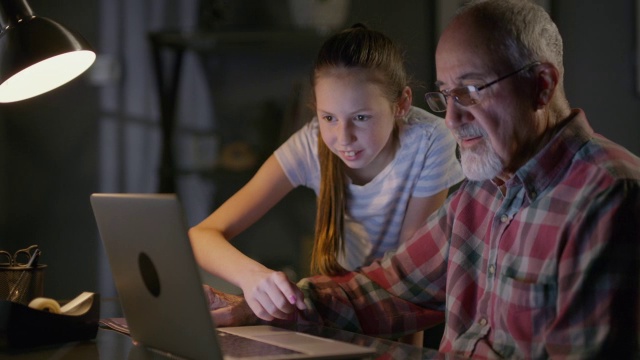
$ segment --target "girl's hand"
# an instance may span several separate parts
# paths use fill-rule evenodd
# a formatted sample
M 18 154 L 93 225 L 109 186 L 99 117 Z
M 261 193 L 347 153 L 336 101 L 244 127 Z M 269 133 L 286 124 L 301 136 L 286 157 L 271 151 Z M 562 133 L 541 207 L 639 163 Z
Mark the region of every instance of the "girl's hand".
M 291 282 L 283 272 L 270 270 L 265 268 L 265 269 L 253 273 L 253 276 L 243 280 L 241 287 L 243 291 L 246 302 L 249 306 L 255 315 L 264 320 L 269 321 L 276 319 L 289 320 L 299 310 L 306 310 L 306 306 L 304 303 L 304 295 L 295 284 Z

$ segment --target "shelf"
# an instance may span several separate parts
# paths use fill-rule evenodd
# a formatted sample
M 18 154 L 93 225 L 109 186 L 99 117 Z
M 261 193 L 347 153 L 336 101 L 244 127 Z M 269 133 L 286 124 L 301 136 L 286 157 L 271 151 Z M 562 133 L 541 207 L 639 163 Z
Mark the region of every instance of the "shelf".
M 316 45 L 322 41 L 322 37 L 315 31 L 297 30 L 295 31 L 236 31 L 202 32 L 187 33 L 174 31 L 153 32 L 148 35 L 153 45 L 176 50 L 190 50 L 198 52 L 220 52 L 246 49 L 254 51 L 259 49 L 286 50 L 290 51 L 294 50 L 307 51 L 311 48 L 315 51 Z
M 185 52 L 209 53 L 221 56 L 246 52 L 252 55 L 273 52 L 302 53 L 309 54 L 311 58 L 323 40 L 323 35 L 311 30 L 301 30 L 279 31 L 233 31 L 199 32 L 188 33 L 173 31 L 164 31 L 152 32 L 148 34 L 151 45 L 160 106 L 160 118 L 162 136 L 161 155 L 159 174 L 159 185 L 158 192 L 165 193 L 173 193 L 177 191 L 176 175 L 181 172 L 174 162 L 174 135 L 176 135 L 176 109 L 181 68 Z M 204 170 L 203 174 L 209 173 Z

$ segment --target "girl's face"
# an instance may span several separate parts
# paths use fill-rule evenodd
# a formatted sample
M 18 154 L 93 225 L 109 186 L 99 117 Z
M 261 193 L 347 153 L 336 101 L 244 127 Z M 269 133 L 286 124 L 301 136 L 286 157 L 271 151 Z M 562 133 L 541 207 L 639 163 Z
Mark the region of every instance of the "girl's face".
M 388 100 L 384 95 L 380 85 L 367 78 L 365 70 L 342 69 L 322 74 L 316 79 L 315 87 L 316 105 L 317 116 L 319 120 L 319 129 L 323 140 L 330 150 L 342 159 L 347 174 L 354 183 L 363 185 L 370 181 L 388 165 L 394 157 L 395 145 L 391 136 L 398 110 L 398 106 Z

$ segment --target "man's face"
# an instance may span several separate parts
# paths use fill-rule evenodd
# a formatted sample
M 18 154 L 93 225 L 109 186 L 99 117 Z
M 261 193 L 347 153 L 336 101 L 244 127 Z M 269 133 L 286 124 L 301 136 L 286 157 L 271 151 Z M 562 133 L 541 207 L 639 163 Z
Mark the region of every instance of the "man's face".
M 537 135 L 533 128 L 535 123 L 533 103 L 521 87 L 530 85 L 515 75 L 478 92 L 480 99 L 479 103 L 472 106 L 463 106 L 457 103 L 451 98 L 447 98 L 446 124 L 456 138 L 460 148 L 463 171 L 470 180 L 485 180 L 497 177 L 507 181 L 524 162 L 519 156 Z M 468 85 L 481 86 L 517 69 L 507 68 L 487 50 L 486 41 L 491 41 L 491 37 L 483 37 L 466 19 L 456 19 L 445 31 L 440 40 L 436 53 L 437 84 L 440 90 L 449 90 Z

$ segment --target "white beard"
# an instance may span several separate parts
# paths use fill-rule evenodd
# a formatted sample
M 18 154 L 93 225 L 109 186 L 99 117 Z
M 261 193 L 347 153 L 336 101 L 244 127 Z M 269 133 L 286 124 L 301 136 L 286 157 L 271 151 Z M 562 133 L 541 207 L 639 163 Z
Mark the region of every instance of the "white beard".
M 469 125 L 458 130 L 456 135 L 459 139 L 463 135 L 483 135 L 483 141 L 476 145 L 473 150 L 469 149 L 460 148 L 461 158 L 461 164 L 464 175 L 470 180 L 477 181 L 489 180 L 493 179 L 500 174 L 504 167 L 501 160 L 493 148 L 489 144 L 486 132 L 480 127 Z
M 495 179 L 502 170 L 503 168 L 502 162 L 493 149 L 484 142 L 481 149 L 474 151 L 466 149 L 466 150 L 461 149 L 461 164 L 464 175 L 470 180 L 478 181 Z

